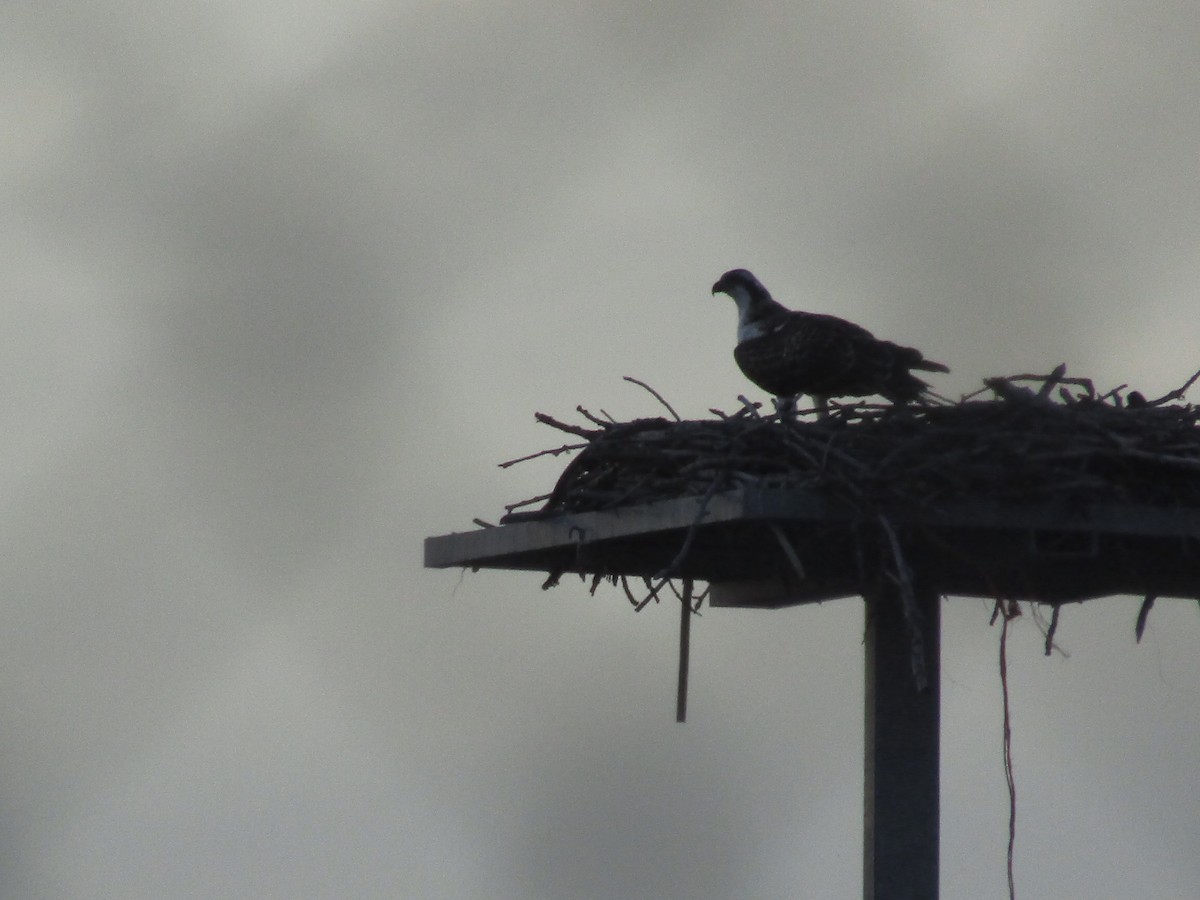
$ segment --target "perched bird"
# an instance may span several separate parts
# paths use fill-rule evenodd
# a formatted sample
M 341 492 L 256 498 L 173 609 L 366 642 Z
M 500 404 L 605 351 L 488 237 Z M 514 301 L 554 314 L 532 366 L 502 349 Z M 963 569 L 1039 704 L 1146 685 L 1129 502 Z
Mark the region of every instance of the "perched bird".
M 738 306 L 737 342 L 733 356 L 748 380 L 784 401 L 780 406 L 793 404 L 796 394 L 810 394 L 822 411 L 830 397 L 880 395 L 894 403 L 903 404 L 918 398 L 929 386 L 910 371 L 949 372 L 945 365 L 925 359 L 920 351 L 876 338 L 864 328 L 834 316 L 790 310 L 778 303 L 752 273 L 742 268 L 726 272 L 712 287 L 712 294 L 726 293 Z

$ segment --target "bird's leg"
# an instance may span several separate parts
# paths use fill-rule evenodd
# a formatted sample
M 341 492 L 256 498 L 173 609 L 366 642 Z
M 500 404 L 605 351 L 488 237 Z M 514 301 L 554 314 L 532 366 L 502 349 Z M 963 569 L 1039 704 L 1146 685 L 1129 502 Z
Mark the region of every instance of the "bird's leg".
M 817 416 L 818 420 L 823 420 L 829 417 L 828 403 L 829 397 L 821 395 L 813 395 L 813 397 L 817 411 Z
M 775 396 L 774 401 L 775 409 L 780 422 L 790 422 L 795 419 L 796 411 L 796 396 L 783 397 Z

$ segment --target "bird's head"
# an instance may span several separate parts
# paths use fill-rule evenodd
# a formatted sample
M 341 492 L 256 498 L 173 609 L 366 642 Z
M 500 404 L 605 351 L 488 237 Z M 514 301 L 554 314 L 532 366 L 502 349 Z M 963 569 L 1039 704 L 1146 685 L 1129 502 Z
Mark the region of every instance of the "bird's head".
M 724 273 L 712 287 L 712 294 L 724 293 L 731 297 L 737 304 L 740 309 L 746 309 L 764 300 L 770 300 L 770 295 L 766 289 L 751 272 L 745 269 L 734 269 Z

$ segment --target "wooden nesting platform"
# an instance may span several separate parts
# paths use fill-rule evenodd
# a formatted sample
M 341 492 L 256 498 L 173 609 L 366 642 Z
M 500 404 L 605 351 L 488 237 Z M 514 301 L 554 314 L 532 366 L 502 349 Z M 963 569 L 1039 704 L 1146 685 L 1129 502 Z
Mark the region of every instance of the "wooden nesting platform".
M 684 577 L 713 584 L 710 602 L 716 606 L 777 607 L 868 593 L 876 584 L 884 520 L 896 535 L 910 568 L 920 571 L 937 593 L 1059 603 L 1117 594 L 1152 594 L 1200 599 L 1200 508 L 1162 507 L 1110 503 L 1074 504 L 1053 500 L 1020 504 L 985 498 L 951 500 L 929 507 L 891 505 L 867 514 L 853 504 L 829 498 L 811 490 L 748 487 L 708 497 L 687 497 L 601 511 L 569 513 L 426 539 L 426 566 L 510 569 L 599 576 Z M 673 569 L 671 565 L 690 540 L 688 551 Z

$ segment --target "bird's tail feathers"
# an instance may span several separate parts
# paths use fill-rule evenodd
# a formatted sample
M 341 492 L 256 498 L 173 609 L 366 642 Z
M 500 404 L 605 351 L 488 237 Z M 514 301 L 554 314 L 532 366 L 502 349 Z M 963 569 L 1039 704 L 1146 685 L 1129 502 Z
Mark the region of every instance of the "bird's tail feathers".
M 951 370 L 944 364 L 925 359 L 921 359 L 911 367 L 922 371 L 933 372 L 947 373 Z

